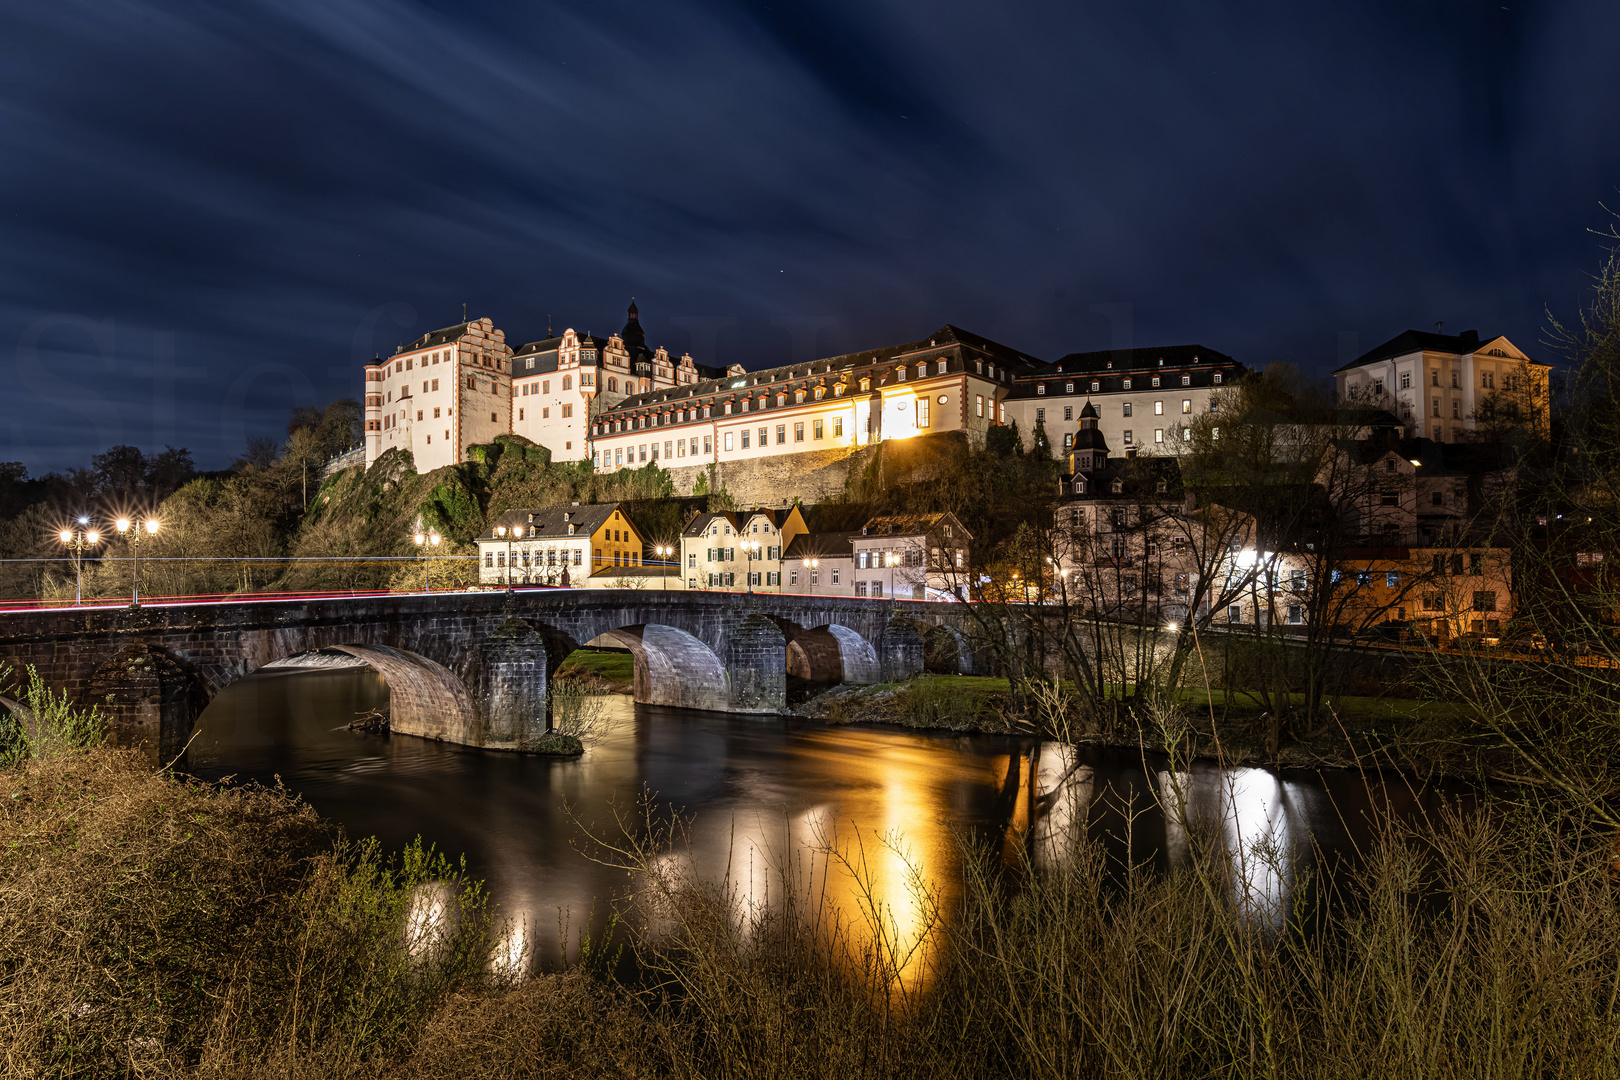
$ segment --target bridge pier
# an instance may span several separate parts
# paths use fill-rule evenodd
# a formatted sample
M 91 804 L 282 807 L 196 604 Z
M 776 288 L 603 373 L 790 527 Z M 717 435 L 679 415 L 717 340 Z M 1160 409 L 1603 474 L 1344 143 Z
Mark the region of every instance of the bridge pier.
M 897 615 L 889 619 L 884 629 L 878 649 L 882 680 L 886 682 L 902 682 L 924 669 L 925 650 L 922 637 L 913 623 Z
M 786 639 L 780 628 L 767 616 L 756 613 L 746 617 L 732 632 L 727 650 L 726 666 L 730 688 L 728 711 L 746 713 L 786 713 Z
M 156 764 L 167 764 L 182 755 L 195 723 L 206 703 L 207 696 L 193 672 L 164 651 L 146 644 L 132 644 L 95 670 L 88 681 L 85 704 L 96 708 L 105 720 L 108 745 L 141 751 Z
M 473 683 L 469 688 L 483 728 L 482 737 L 476 744 L 492 749 L 524 749 L 532 745 L 548 730 L 547 693 L 547 655 L 544 638 L 531 627 L 517 619 L 508 617 L 483 644 Z

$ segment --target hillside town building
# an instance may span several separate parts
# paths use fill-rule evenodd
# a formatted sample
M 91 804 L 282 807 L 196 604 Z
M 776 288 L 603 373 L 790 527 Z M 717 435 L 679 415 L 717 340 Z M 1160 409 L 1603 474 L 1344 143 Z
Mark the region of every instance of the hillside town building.
M 1483 339 L 1475 330 L 1454 335 L 1408 330 L 1334 371 L 1338 400 L 1387 410 L 1401 419 L 1408 437 L 1455 443 L 1475 432 L 1497 412 L 1503 412 L 1543 430 L 1550 417 L 1550 365 L 1534 361 L 1501 335 Z
M 783 553 L 796 537 L 809 531 L 800 506 L 778 509 L 759 509 L 742 512 L 709 512 L 696 514 L 683 530 L 680 542 L 680 562 L 688 588 L 741 591 L 754 590 L 781 591 L 783 587 Z
M 1038 423 L 1042 426 L 1055 452 L 1067 454 L 1080 430 L 1080 413 L 1088 403 L 1093 408 L 1101 437 L 1127 457 L 1143 453 L 1174 453 L 1195 418 L 1211 410 L 1213 397 L 1224 388 L 1232 388 L 1247 370 L 1229 356 L 1197 344 L 1181 346 L 1071 353 L 1052 364 L 1044 364 L 1021 373 L 1013 385 L 1005 408 L 1009 421 L 1016 422 L 1027 446 Z
M 884 441 L 945 432 L 962 432 L 981 446 L 989 427 L 1005 421 L 1004 403 L 1018 374 L 1041 364 L 1037 359 L 947 324 L 927 340 L 754 372 L 735 371 L 721 378 L 639 394 L 602 411 L 591 426 L 591 461 L 603 470 L 658 464 L 666 467 L 735 461 L 831 449 L 850 450 Z
M 479 583 L 486 586 L 551 585 L 582 587 L 605 584 L 614 574 L 644 567 L 646 545 L 621 504 L 611 503 L 510 510 L 500 515 L 476 541 L 479 555 Z
M 423 473 L 464 460 L 466 447 L 492 441 L 496 435 L 510 433 L 510 350 L 501 331 L 486 317 L 434 331 L 401 348 L 388 360 L 376 359 L 365 366 L 364 422 L 365 462 L 368 467 L 385 451 L 396 449 L 411 453 L 417 471 Z

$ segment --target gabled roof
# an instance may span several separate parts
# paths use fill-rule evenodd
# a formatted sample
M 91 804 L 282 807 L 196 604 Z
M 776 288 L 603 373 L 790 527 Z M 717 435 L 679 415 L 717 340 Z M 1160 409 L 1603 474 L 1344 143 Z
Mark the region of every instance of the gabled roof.
M 682 530 L 682 535 L 688 537 L 695 537 L 705 535 L 713 522 L 720 521 L 731 525 L 735 533 L 739 527 L 739 519 L 734 513 L 726 511 L 707 511 L 695 515 Z
M 576 535 L 590 535 L 611 518 L 612 514 L 622 508 L 622 504 L 617 502 L 606 504 L 589 504 L 581 506 L 557 506 L 534 509 L 513 509 L 502 513 L 478 539 L 484 541 L 499 541 L 492 529 L 501 524 L 510 529 L 522 529 L 519 539 L 552 539 L 569 536 L 567 525 L 572 524 L 576 527 Z M 627 516 L 624 521 L 633 528 Z
M 1232 357 L 1197 343 L 1193 344 L 1070 353 L 1057 360 L 1053 366 L 1060 373 L 1128 372 L 1164 368 L 1177 368 L 1195 366 L 1229 366 L 1237 363 Z
M 473 320 L 470 321 L 432 331 L 419 338 L 408 346 L 401 347 L 398 352 L 414 351 L 419 349 L 436 347 L 459 339 L 465 335 Z
M 745 524 L 751 519 L 757 516 L 764 516 L 778 532 L 791 515 L 795 508 L 791 506 L 782 508 L 758 508 L 736 512 L 736 516 L 739 523 Z
M 972 536 L 950 512 L 937 512 L 932 514 L 894 515 L 881 515 L 868 520 L 862 530 L 856 537 L 905 536 L 927 536 L 948 523 L 959 529 L 965 538 L 972 540 Z
M 1335 374 L 1366 364 L 1420 352 L 1433 352 L 1461 355 L 1483 352 L 1486 348 L 1500 341 L 1522 353 L 1501 335 L 1481 338 L 1477 331 L 1466 331 L 1458 335 L 1449 335 L 1416 330 L 1407 330 L 1355 359 L 1335 369 Z

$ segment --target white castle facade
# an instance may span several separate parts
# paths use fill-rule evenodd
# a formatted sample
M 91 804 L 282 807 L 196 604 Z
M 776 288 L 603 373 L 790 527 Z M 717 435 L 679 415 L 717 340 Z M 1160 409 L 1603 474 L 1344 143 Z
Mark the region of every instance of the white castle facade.
M 719 464 L 818 451 L 848 451 L 885 441 L 955 431 L 981 446 L 991 427 L 1016 423 L 1026 442 L 1040 424 L 1057 455 L 1074 449 L 1086 404 L 1108 446 L 1121 456 L 1177 453 L 1194 418 L 1219 406 L 1219 395 L 1247 374 L 1242 364 L 1202 344 L 1075 353 L 1051 363 L 947 324 L 925 340 L 751 372 L 739 364 L 714 368 L 648 345 L 633 302 L 622 331 L 604 338 L 571 330 L 512 348 L 487 316 L 432 332 L 365 368 L 365 453 L 368 466 L 389 449 L 408 450 L 419 473 L 464 461 L 469 448 L 512 433 L 546 447 L 557 461 L 588 461 L 601 470 Z M 1524 380 L 1545 390 L 1548 367 L 1530 360 L 1502 338 L 1447 338 L 1410 331 L 1337 371 L 1340 398 L 1385 408 L 1413 434 L 1454 439 L 1470 421 L 1477 396 Z

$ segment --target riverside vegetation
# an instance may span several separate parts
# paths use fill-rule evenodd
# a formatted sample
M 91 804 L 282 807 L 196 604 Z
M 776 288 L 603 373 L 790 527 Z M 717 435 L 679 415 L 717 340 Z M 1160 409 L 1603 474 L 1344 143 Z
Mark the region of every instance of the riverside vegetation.
M 97 724 L 32 679 L 19 692 L 27 718 L 9 728 L 0 799 L 0 1050 L 8 1075 L 59 1077 L 1149 1077 L 1610 1076 L 1620 1035 L 1620 916 L 1608 815 L 1571 792 L 1487 791 L 1475 809 L 1451 808 L 1407 825 L 1386 818 L 1356 864 L 1297 881 L 1285 908 L 1252 882 L 1295 865 L 1273 847 L 1232 851 L 1218 828 L 1188 814 L 1173 783 L 1160 796 L 1188 832 L 1187 856 L 1166 873 L 1127 863 L 1082 833 L 1044 855 L 1029 839 L 959 837 L 966 856 L 960 899 L 947 909 L 933 883 L 913 876 L 906 923 L 869 883 L 869 851 L 830 839 L 810 855 L 855 880 L 858 910 L 832 911 L 799 861 L 777 865 L 771 906 L 744 903 L 751 880 L 698 881 L 685 869 L 683 822 L 650 812 L 642 827 L 581 839 L 632 876 L 610 940 L 576 940 L 578 962 L 562 972 L 533 973 L 464 865 L 417 845 L 393 856 L 336 832 L 286 790 L 198 783 L 97 746 Z M 1176 715 L 1160 716 L 1177 773 Z

